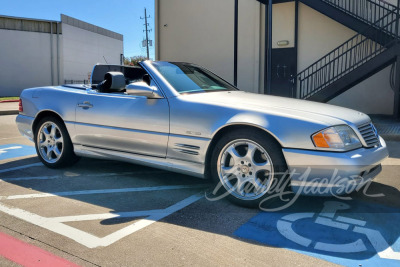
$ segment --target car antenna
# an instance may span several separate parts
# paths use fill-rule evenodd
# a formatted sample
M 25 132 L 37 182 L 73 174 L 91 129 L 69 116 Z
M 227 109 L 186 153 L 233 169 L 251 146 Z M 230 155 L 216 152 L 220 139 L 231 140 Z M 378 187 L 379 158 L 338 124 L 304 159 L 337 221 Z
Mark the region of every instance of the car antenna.
M 105 59 L 106 64 L 108 64 L 108 63 L 105 57 L 104 56 L 103 54 L 104 61 Z

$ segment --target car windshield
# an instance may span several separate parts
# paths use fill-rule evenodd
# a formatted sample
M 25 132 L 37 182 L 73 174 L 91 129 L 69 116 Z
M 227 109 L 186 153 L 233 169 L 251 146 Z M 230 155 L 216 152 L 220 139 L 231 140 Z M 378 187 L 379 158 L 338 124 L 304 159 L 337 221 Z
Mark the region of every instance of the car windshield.
M 237 88 L 220 78 L 211 72 L 205 69 L 198 66 L 187 63 L 156 62 L 152 62 L 152 64 L 158 71 L 171 85 L 178 92 L 182 94 L 187 93 L 213 92 L 216 91 L 225 91 L 238 90 Z

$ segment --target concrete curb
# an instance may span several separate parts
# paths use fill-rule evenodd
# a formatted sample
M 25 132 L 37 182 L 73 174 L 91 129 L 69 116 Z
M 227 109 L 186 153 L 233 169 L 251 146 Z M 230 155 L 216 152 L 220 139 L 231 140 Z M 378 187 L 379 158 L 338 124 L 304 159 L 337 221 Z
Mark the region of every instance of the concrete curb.
M 19 102 L 19 100 L 1 100 L 0 103 L 6 103 L 15 102 Z

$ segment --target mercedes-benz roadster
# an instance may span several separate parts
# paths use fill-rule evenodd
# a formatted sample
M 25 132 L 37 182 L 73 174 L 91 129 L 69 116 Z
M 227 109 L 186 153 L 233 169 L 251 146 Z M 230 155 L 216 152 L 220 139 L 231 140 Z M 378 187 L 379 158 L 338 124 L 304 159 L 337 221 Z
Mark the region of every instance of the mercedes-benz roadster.
M 136 68 L 113 65 L 96 65 L 93 70 L 90 85 L 66 85 L 26 89 L 21 93 L 20 112 L 16 119 L 20 132 L 34 142 L 39 159 L 50 168 L 64 167 L 75 163 L 79 156 L 127 161 L 213 180 L 231 200 L 244 205 L 255 205 L 275 192 L 272 188 L 285 181 L 295 193 L 319 195 L 349 193 L 365 181 L 374 178 L 381 170 L 381 163 L 388 155 L 385 142 L 378 134 L 369 117 L 357 111 L 335 106 L 302 100 L 248 93 L 240 90 L 211 72 L 197 65 L 185 63 L 143 61 Z

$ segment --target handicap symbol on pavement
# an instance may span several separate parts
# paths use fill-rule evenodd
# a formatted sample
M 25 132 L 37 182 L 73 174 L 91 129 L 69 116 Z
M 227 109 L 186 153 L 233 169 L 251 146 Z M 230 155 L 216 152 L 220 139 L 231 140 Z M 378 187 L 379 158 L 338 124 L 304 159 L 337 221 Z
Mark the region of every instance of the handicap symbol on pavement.
M 374 266 L 378 265 L 399 266 L 400 262 L 400 227 L 398 227 L 400 219 L 400 209 L 391 208 L 376 204 L 357 201 L 350 201 L 344 202 L 333 200 L 315 202 L 315 198 L 299 200 L 288 210 L 272 213 L 262 212 L 254 217 L 247 223 L 241 226 L 235 233 L 239 237 L 258 241 L 273 246 L 291 249 L 298 252 L 347 266 Z
M 366 225 L 366 221 L 339 216 L 334 221 L 333 219 L 337 210 L 350 208 L 350 206 L 342 202 L 330 201 L 325 201 L 323 210 L 318 215 L 314 223 L 345 230 L 349 230 L 350 226 L 354 226 L 353 231 L 359 233 L 365 234 L 381 258 L 400 260 L 400 252 L 394 252 L 379 231 L 363 227 Z M 286 238 L 296 243 L 306 247 L 310 246 L 312 243 L 312 239 L 305 238 L 293 231 L 292 227 L 292 223 L 300 219 L 309 218 L 314 218 L 314 213 L 294 213 L 282 217 L 277 223 L 277 229 Z M 366 251 L 367 249 L 362 239 L 357 239 L 356 241 L 343 244 L 337 244 L 320 242 L 316 242 L 313 249 L 326 251 L 330 252 L 351 253 Z
M 0 148 L 0 160 L 8 159 L 26 156 L 33 155 L 37 154 L 36 153 L 35 148 L 32 146 L 23 145 L 17 144 L 9 144 L 5 145 L 1 145 Z

